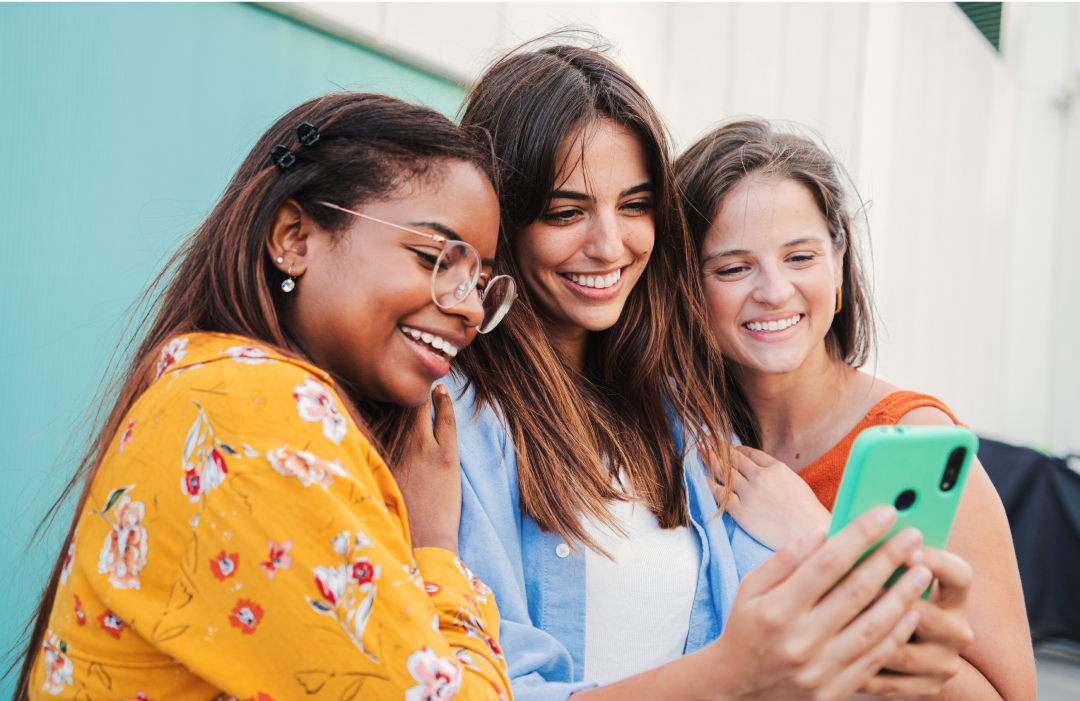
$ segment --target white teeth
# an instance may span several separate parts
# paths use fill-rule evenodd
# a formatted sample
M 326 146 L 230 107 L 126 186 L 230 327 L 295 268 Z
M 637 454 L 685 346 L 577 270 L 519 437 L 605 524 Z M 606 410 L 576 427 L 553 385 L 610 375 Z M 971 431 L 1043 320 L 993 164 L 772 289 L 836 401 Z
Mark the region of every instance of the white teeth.
M 563 274 L 566 278 L 581 286 L 599 289 L 610 287 L 621 278 L 621 268 L 614 272 L 606 275 L 589 276 L 572 273 Z
M 458 350 L 452 343 L 432 334 L 424 332 L 404 326 L 400 326 L 401 330 L 406 334 L 429 345 L 436 350 L 440 350 L 447 356 L 451 358 L 457 356 Z
M 746 328 L 752 331 L 758 331 L 773 332 L 783 330 L 795 325 L 800 321 L 803 315 L 799 314 L 786 319 L 763 322 L 750 322 L 745 324 Z

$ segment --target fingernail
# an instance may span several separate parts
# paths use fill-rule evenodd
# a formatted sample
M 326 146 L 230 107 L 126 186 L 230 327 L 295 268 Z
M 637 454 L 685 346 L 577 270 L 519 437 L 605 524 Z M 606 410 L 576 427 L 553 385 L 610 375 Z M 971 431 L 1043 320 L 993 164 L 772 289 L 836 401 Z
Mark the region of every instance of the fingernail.
M 435 390 L 437 394 L 443 395 L 447 395 L 447 390 L 445 386 L 443 385 L 438 385 Z
M 893 508 L 888 506 L 878 507 L 875 517 L 882 525 L 888 525 L 892 523 L 895 517 L 895 512 Z
M 909 559 L 907 564 L 910 569 L 917 565 L 923 562 L 925 558 L 925 554 L 922 549 L 918 549 L 913 553 Z
M 913 581 L 918 589 L 923 590 L 930 585 L 932 576 L 929 570 L 924 567 L 919 567 L 914 570 Z
M 913 628 L 917 626 L 920 619 L 920 614 L 914 610 L 910 610 L 902 618 L 903 623 L 906 627 Z
M 911 548 L 918 547 L 922 541 L 922 533 L 916 529 L 910 528 L 904 530 L 901 536 L 902 543 L 906 546 Z

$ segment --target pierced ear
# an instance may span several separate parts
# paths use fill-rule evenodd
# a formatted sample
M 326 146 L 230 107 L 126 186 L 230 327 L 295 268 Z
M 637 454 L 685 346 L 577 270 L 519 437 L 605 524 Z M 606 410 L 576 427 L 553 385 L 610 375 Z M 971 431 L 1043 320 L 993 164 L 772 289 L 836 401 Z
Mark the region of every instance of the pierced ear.
M 309 216 L 295 200 L 289 199 L 279 207 L 272 220 L 266 237 L 266 250 L 274 264 L 282 273 L 290 273 L 295 277 L 301 275 L 306 271 L 307 242 L 314 225 Z

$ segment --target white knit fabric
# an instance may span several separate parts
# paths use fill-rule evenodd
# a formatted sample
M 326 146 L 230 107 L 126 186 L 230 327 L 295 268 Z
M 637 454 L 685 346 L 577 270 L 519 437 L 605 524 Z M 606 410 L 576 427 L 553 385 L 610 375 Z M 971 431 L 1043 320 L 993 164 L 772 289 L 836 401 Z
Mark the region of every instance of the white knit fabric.
M 644 505 L 632 501 L 612 503 L 609 508 L 629 537 L 618 536 L 592 522 L 586 524 L 588 531 L 614 559 L 610 559 L 597 552 L 585 547 L 586 585 L 586 615 L 584 680 L 604 684 L 620 680 L 678 658 L 684 650 L 697 581 L 701 552 L 697 537 L 689 528 L 661 529 L 656 518 Z

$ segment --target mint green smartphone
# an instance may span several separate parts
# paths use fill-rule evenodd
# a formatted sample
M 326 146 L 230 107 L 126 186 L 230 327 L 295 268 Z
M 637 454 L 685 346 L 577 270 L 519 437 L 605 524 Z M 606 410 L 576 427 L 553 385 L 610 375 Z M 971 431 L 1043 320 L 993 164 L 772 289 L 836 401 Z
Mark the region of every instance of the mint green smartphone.
M 852 448 L 834 506 L 829 537 L 834 535 L 854 519 L 875 506 L 890 504 L 897 509 L 898 517 L 895 526 L 859 560 L 866 558 L 883 542 L 903 528 L 916 527 L 923 533 L 924 545 L 943 550 L 947 543 L 972 460 L 978 450 L 978 439 L 969 429 L 952 426 L 880 426 L 867 429 L 859 434 Z M 892 585 L 906 570 L 901 566 L 885 585 Z

